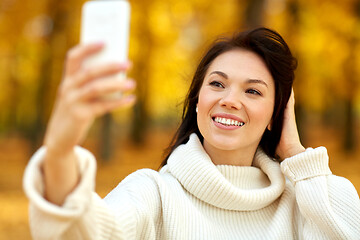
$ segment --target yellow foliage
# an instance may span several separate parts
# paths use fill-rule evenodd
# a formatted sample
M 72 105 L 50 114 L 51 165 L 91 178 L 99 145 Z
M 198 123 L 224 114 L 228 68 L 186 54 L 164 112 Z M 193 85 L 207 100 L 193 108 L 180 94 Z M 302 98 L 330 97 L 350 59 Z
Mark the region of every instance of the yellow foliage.
M 136 79 L 139 85 L 147 86 L 146 107 L 151 118 L 158 119 L 179 115 L 180 109 L 179 105 L 185 95 L 193 73 L 201 55 L 209 44 L 218 36 L 228 35 L 243 28 L 242 23 L 244 18 L 247 1 L 227 0 L 216 2 L 201 0 L 166 1 L 162 0 L 145 1 L 141 0 L 132 0 L 130 48 L 130 59 L 136 60 L 145 49 L 150 46 L 146 61 L 149 69 L 147 79 Z M 359 18 L 353 8 L 354 0 L 338 1 L 318 0 L 314 1 L 298 0 L 297 23 L 289 8 L 290 1 L 270 0 L 265 2 L 264 25 L 275 29 L 283 35 L 299 59 L 296 84 L 299 99 L 307 108 L 323 111 L 335 96 L 346 97 L 349 84 L 345 76 L 346 66 L 354 51 L 359 52 L 360 27 Z M 15 80 L 20 86 L 17 91 L 19 116 L 32 115 L 35 102 L 40 76 L 42 76 L 42 55 L 52 51 L 52 60 L 49 92 L 54 95 L 56 86 L 60 80 L 66 48 L 78 43 L 80 24 L 80 8 L 84 0 L 66 1 L 56 4 L 70 20 L 66 23 L 60 23 L 67 27 L 63 32 L 53 36 L 51 50 L 46 37 L 41 37 L 42 20 L 47 19 L 50 4 L 55 2 L 23 0 L 25 1 L 9 1 L 0 17 L 0 32 L 4 37 L 0 41 L 0 86 L 3 90 L 0 94 L 0 106 L 6 114 L 11 111 L 7 106 L 10 99 L 9 92 L 12 86 L 10 82 Z M 354 66 L 354 75 L 360 76 L 360 56 L 356 53 L 353 58 Z M 115 113 L 116 119 L 131 119 L 130 111 Z M 358 84 L 353 88 L 358 88 L 360 78 L 354 78 Z M 134 68 L 130 76 L 141 69 Z M 148 36 L 144 36 L 144 28 L 148 32 Z M 53 95 L 47 99 L 54 99 Z M 49 108 L 53 104 L 49 102 Z

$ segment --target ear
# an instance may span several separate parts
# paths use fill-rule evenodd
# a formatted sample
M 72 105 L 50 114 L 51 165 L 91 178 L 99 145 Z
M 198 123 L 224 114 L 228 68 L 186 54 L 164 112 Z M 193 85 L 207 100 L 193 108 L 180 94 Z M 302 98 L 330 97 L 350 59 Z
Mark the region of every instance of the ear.
M 196 104 L 196 113 L 198 113 L 198 104 Z
M 267 124 L 267 128 L 270 132 L 272 128 L 272 119 L 268 125 Z

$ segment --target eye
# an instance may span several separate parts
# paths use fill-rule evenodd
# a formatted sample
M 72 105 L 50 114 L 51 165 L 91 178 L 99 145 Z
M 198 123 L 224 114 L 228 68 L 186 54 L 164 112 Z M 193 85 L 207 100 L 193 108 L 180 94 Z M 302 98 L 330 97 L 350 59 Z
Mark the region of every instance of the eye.
M 224 88 L 224 85 L 220 82 L 216 81 L 212 81 L 211 83 L 210 81 L 210 85 L 215 87 Z
M 261 92 L 258 91 L 254 89 L 249 89 L 245 91 L 247 92 L 245 93 L 249 93 L 249 94 L 262 96 Z

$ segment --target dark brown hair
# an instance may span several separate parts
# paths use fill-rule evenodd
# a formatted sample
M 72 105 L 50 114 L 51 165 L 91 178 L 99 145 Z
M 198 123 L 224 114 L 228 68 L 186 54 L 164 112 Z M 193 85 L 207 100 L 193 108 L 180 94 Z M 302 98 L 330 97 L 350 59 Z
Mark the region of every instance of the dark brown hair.
M 198 95 L 208 68 L 216 57 L 235 48 L 241 48 L 255 53 L 263 59 L 273 78 L 275 83 L 275 100 L 271 130 L 266 129 L 259 144 L 265 153 L 270 157 L 275 158 L 275 151 L 280 139 L 283 125 L 283 117 L 285 108 L 291 93 L 294 76 L 294 70 L 296 69 L 297 63 L 284 39 L 275 31 L 263 27 L 235 34 L 230 38 L 224 38 L 220 39 L 213 44 L 201 60 L 196 70 L 186 98 L 184 102 L 182 117 L 182 121 L 165 153 L 165 157 L 161 165 L 165 165 L 172 151 L 180 145 L 186 143 L 192 133 L 196 133 L 200 140 L 203 141 L 203 137 L 198 128 L 197 122 L 196 105 L 198 102 Z

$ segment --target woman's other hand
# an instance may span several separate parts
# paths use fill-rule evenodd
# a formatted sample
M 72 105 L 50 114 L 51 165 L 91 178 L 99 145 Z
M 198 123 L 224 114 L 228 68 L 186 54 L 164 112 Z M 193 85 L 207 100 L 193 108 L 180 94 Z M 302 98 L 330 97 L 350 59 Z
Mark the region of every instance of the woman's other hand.
M 283 160 L 289 157 L 291 157 L 297 154 L 305 151 L 305 148 L 301 144 L 297 128 L 295 116 L 295 108 L 294 110 L 295 103 L 294 92 L 292 89 L 292 92 L 284 112 L 284 120 L 281 138 L 276 150 L 276 155 L 279 156 L 280 160 Z

